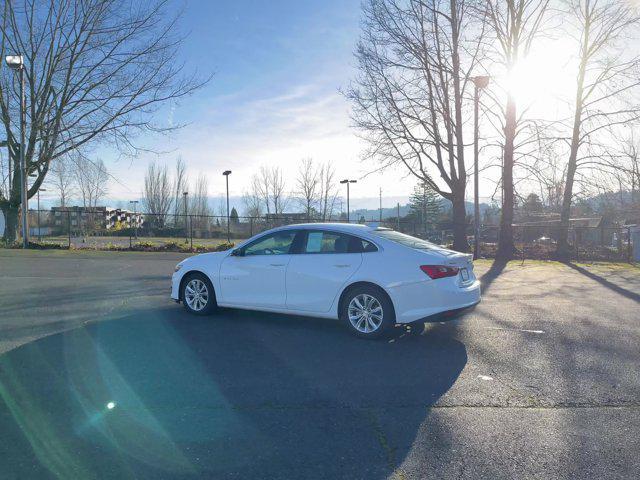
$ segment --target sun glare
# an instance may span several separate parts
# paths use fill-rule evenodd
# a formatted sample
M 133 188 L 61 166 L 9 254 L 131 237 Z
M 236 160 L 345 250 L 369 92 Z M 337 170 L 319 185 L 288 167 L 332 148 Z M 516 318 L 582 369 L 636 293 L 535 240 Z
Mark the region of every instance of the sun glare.
M 504 84 L 507 91 L 513 95 L 520 108 L 527 108 L 542 112 L 553 113 L 565 106 L 567 101 L 571 101 L 575 90 L 576 64 L 571 48 L 571 44 L 567 41 L 556 40 L 552 42 L 547 42 L 521 59 L 517 63 L 505 77 Z

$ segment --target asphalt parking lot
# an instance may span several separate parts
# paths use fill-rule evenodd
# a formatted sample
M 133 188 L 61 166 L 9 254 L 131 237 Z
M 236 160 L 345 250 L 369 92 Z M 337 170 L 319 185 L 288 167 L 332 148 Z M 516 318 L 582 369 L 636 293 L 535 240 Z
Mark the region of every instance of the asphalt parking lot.
M 380 342 L 355 339 L 336 321 L 226 310 L 212 317 L 191 317 L 169 299 L 169 276 L 182 254 L 0 251 L 0 478 L 284 478 L 640 478 L 640 268 L 527 263 L 480 263 L 477 268 L 483 284 L 483 303 L 454 321 L 412 328 L 397 328 L 391 338 Z

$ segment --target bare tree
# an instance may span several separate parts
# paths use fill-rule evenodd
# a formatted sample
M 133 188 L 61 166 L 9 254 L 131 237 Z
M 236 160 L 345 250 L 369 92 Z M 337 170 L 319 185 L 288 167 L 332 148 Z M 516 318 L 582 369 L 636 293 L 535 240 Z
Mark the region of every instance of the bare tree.
M 82 155 L 76 155 L 74 159 L 74 164 L 75 179 L 81 198 L 83 205 L 86 209 L 91 209 L 96 208 L 101 199 L 105 196 L 108 190 L 107 183 L 109 179 L 109 175 L 104 163 L 101 159 L 91 160 Z
M 338 191 L 335 180 L 335 168 L 328 162 L 321 165 L 319 171 L 320 208 L 320 217 L 323 222 L 331 220 L 337 197 Z
M 50 174 L 48 178 L 48 183 L 58 192 L 59 205 L 63 207 L 67 206 L 69 201 L 76 191 L 76 178 L 74 172 L 75 165 L 71 160 L 69 156 L 65 156 L 57 159 L 51 163 L 50 170 Z
M 497 2 L 485 0 L 482 15 L 486 20 L 494 37 L 500 61 L 508 73 L 516 66 L 519 59 L 527 54 L 540 31 L 547 14 L 549 0 L 501 0 Z M 503 257 L 510 257 L 514 253 L 513 225 L 515 199 L 513 173 L 516 142 L 519 120 L 517 113 L 516 101 L 511 91 L 507 91 L 506 104 L 504 110 L 503 130 L 504 134 L 502 176 L 502 186 L 503 192 L 498 251 L 497 255 Z
M 227 222 L 227 218 L 226 199 L 224 198 L 218 198 L 216 208 L 214 213 L 217 218 L 216 219 L 219 224 L 226 227 Z
M 286 194 L 286 186 L 282 170 L 278 167 L 272 167 L 270 170 L 270 194 L 273 205 L 274 215 L 281 215 L 288 204 L 288 198 Z
M 356 53 L 360 74 L 347 93 L 354 106 L 353 117 L 356 125 L 363 133 L 370 147 L 365 157 L 378 160 L 383 168 L 393 165 L 401 165 L 413 175 L 452 203 L 454 231 L 454 249 L 467 251 L 465 193 L 467 180 L 464 153 L 465 120 L 470 117 L 465 111 L 464 99 L 471 86 L 470 77 L 478 69 L 477 61 L 483 45 L 484 24 L 470 9 L 476 2 L 468 0 L 369 0 L 364 5 L 363 31 Z
M 297 183 L 297 192 L 298 200 L 301 204 L 307 217 L 307 221 L 311 220 L 313 213 L 319 205 L 321 196 L 320 185 L 320 178 L 321 170 L 317 168 L 311 158 L 306 158 L 301 161 L 298 174 Z
M 169 176 L 167 165 L 159 165 L 154 161 L 149 164 L 144 180 L 144 189 L 143 202 L 145 207 L 146 213 L 150 214 L 153 224 L 161 228 L 165 226 L 166 222 L 166 218 L 174 201 L 172 183 Z
M 180 223 L 184 223 L 186 226 L 186 218 L 183 222 L 179 222 L 180 215 L 183 215 L 185 211 L 185 204 L 184 193 L 187 189 L 188 180 L 186 170 L 186 165 L 180 156 L 176 160 L 173 182 L 173 192 L 175 193 L 174 202 L 174 224 L 177 228 Z
M 251 192 L 246 192 L 243 196 L 244 211 L 244 215 L 257 218 L 262 216 L 263 212 L 262 207 L 262 199 L 258 197 L 255 193 Z
M 636 208 L 636 204 L 640 204 L 640 196 L 637 195 L 637 192 L 640 188 L 640 149 L 633 136 L 633 134 L 623 142 L 623 154 L 626 158 L 626 162 L 627 166 L 625 170 L 628 178 L 628 183 L 630 187 L 630 201 L 632 208 Z
M 251 191 L 251 196 L 255 198 L 259 198 L 267 214 L 271 214 L 270 204 L 271 206 L 270 197 L 270 187 L 271 177 L 270 172 L 266 167 L 262 166 L 258 173 L 254 174 L 252 178 Z
M 610 137 L 620 126 L 637 121 L 640 116 L 640 103 L 634 94 L 640 84 L 640 57 L 634 49 L 627 49 L 631 31 L 640 24 L 640 16 L 637 10 L 625 2 L 618 2 L 591 0 L 571 0 L 570 5 L 570 18 L 579 32 L 579 60 L 568 163 L 565 180 L 561 214 L 561 228 L 558 240 L 558 256 L 565 259 L 569 254 L 568 232 L 576 175 L 579 168 L 612 168 L 605 160 L 611 147 L 607 141 L 603 141 L 602 136 Z
M 208 189 L 208 182 L 206 176 L 201 173 L 196 180 L 192 190 L 189 195 L 189 215 L 190 213 L 193 228 L 202 229 L 209 229 L 210 221 L 211 210 L 209 206 Z
M 286 186 L 283 174 L 280 168 L 276 166 L 268 168 L 263 165 L 258 172 L 252 176 L 251 191 L 248 196 L 254 199 L 260 199 L 260 202 L 268 215 L 272 213 L 276 215 L 282 214 L 288 202 L 286 191 Z
M 176 51 L 182 40 L 175 35 L 177 19 L 168 0 L 152 0 L 142 3 L 131 0 L 62 0 L 43 2 L 29 0 L 14 8 L 17 2 L 5 1 L 0 29 L 0 55 L 19 54 L 24 56 L 26 89 L 27 123 L 25 157 L 27 173 L 37 175 L 26 194 L 32 198 L 46 178 L 51 162 L 79 148 L 86 148 L 106 139 L 126 153 L 137 150 L 131 139 L 138 131 L 169 130 L 177 126 L 152 123 L 152 113 L 165 102 L 185 96 L 202 84 L 191 77 L 185 78 L 183 65 L 176 61 Z M 9 191 L 0 195 L 0 207 L 7 217 L 6 239 L 11 240 L 15 238 L 21 189 L 17 169 L 19 153 L 19 94 L 14 73 L 4 67 L 0 72 L 0 120 L 6 132 L 12 168 Z

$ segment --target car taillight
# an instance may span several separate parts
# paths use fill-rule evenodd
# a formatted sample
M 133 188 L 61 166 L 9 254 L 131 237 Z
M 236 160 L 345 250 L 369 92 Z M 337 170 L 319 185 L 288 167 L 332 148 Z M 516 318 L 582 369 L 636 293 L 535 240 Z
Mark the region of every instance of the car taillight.
M 436 279 L 455 276 L 459 273 L 459 268 L 455 267 L 451 267 L 439 265 L 423 265 L 419 268 L 425 273 L 432 279 Z

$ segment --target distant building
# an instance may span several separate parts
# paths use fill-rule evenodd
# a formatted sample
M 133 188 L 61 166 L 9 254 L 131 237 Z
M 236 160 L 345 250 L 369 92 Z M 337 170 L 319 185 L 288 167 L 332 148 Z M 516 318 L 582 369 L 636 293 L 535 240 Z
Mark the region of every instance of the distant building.
M 307 221 L 307 214 L 303 212 L 301 213 L 292 213 L 266 214 L 264 217 L 267 222 L 272 223 L 288 224 L 295 223 L 301 223 Z
M 576 241 L 580 244 L 597 245 L 610 245 L 614 239 L 614 235 L 620 228 L 601 216 L 597 217 L 573 218 L 569 218 L 569 241 L 572 243 Z M 517 223 L 512 226 L 522 232 L 526 241 L 530 241 L 542 236 L 549 237 L 553 239 L 557 239 L 560 231 L 561 223 L 559 214 L 548 215 L 547 219 Z
M 134 212 L 124 209 L 118 209 L 104 206 L 90 207 L 70 206 L 72 207 L 52 207 L 51 212 L 54 226 L 59 227 L 65 227 L 69 222 L 72 227 L 88 226 L 90 223 L 93 228 L 102 228 L 106 230 L 110 230 L 115 228 L 119 225 L 126 227 L 141 227 L 144 222 L 144 218 L 143 214 Z

